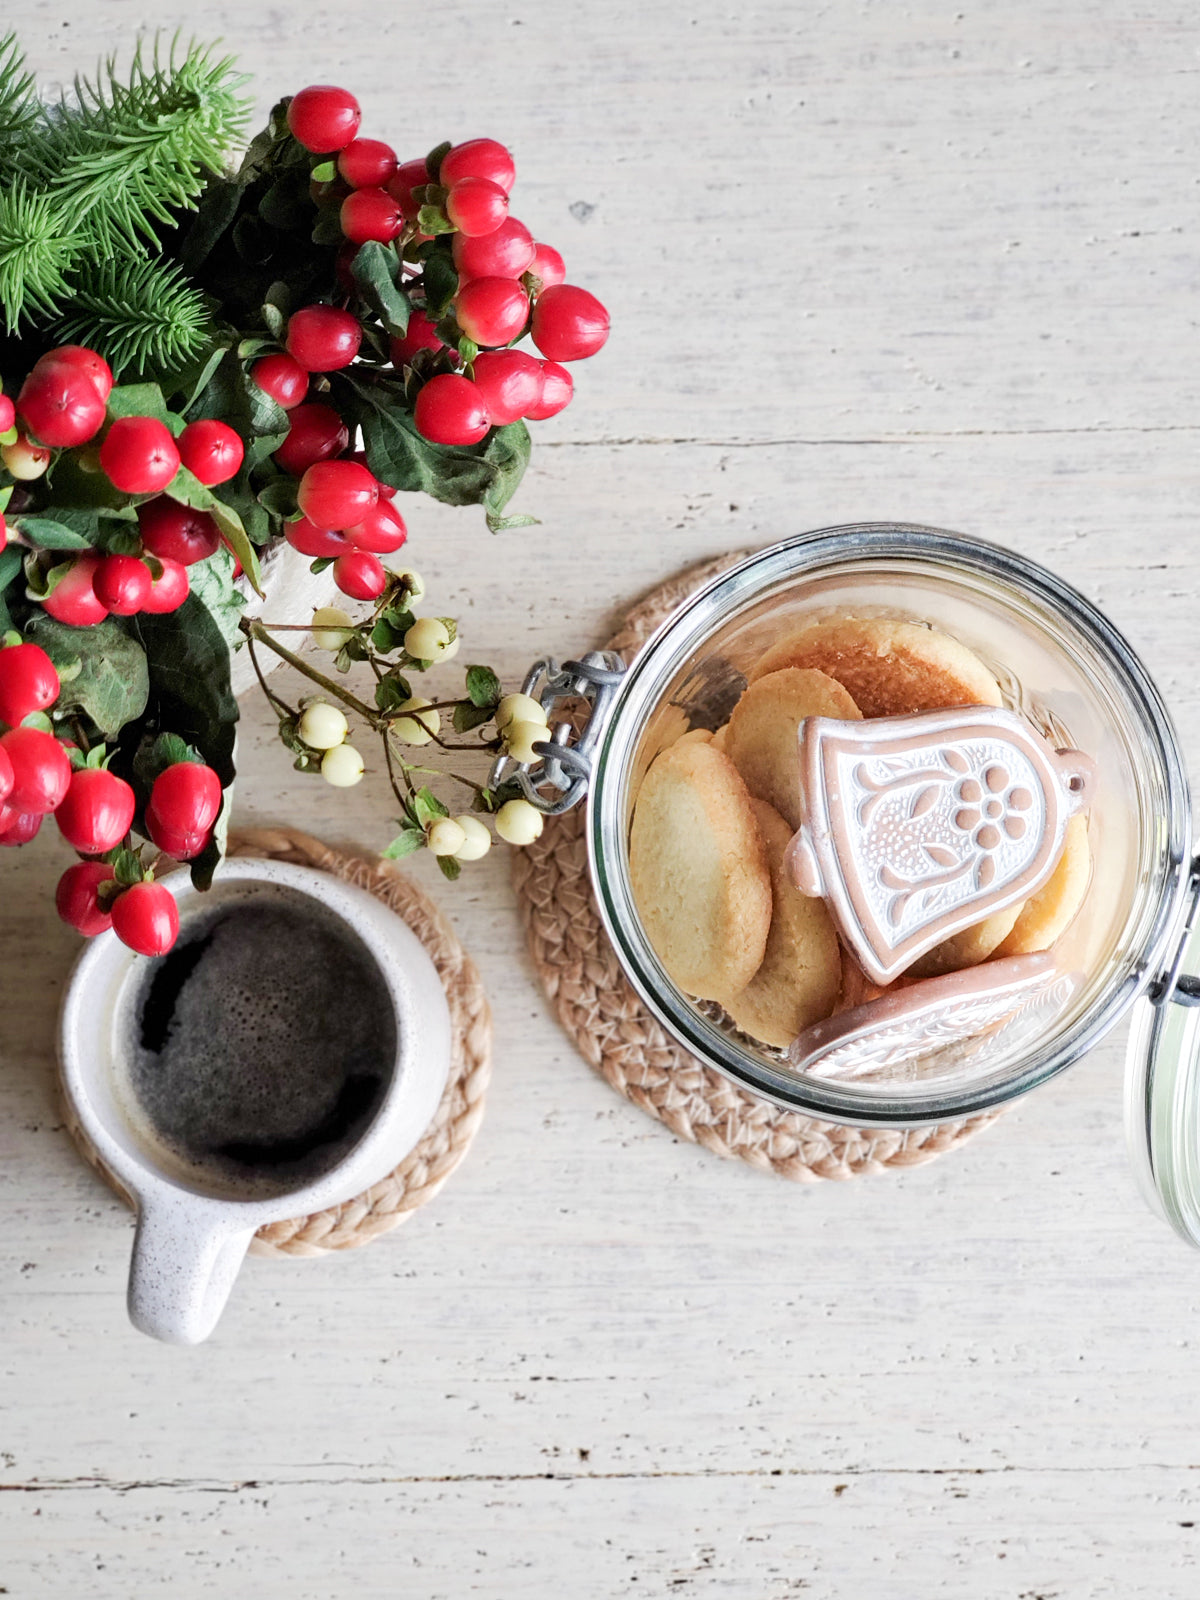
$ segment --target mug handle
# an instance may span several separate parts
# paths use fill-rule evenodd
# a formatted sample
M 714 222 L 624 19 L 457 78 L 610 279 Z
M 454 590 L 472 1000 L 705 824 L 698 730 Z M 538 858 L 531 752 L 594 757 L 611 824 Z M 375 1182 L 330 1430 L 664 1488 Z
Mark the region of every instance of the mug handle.
M 159 1197 L 141 1202 L 133 1245 L 127 1301 L 131 1323 L 140 1331 L 168 1343 L 194 1345 L 206 1340 L 222 1314 L 256 1228 L 242 1224 L 230 1205 L 190 1196 L 177 1202 Z

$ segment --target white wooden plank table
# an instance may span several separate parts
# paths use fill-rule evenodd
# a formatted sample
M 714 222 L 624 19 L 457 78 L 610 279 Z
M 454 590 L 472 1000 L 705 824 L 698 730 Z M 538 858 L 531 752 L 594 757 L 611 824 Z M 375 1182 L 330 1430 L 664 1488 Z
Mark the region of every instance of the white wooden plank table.
M 1140 1204 L 1121 1147 L 1121 1040 L 1113 1040 L 957 1155 L 902 1176 L 800 1190 L 680 1144 L 589 1076 L 547 1014 L 524 954 L 501 851 L 451 889 L 420 865 L 486 972 L 497 1011 L 497 1077 L 475 1154 L 433 1206 L 371 1249 L 319 1263 L 249 1262 L 216 1338 L 194 1352 L 157 1347 L 123 1323 L 129 1219 L 73 1153 L 51 1088 L 55 1009 L 76 944 L 49 904 L 63 859 L 52 830 L 0 862 L 0 1593 L 33 1598 L 253 1595 L 258 1599 L 682 1596 L 1182 1600 L 1200 1586 L 1200 1265 Z M 258 107 L 311 80 L 346 82 L 365 104 L 365 129 L 417 154 L 442 137 L 503 137 L 518 155 L 518 212 L 612 308 L 615 333 L 563 417 L 541 426 L 520 503 L 542 527 L 490 537 L 479 513 L 411 502 L 411 557 L 462 622 L 471 653 L 518 677 L 535 653 L 595 642 L 626 600 L 693 559 L 837 521 L 883 516 L 960 527 L 1046 560 L 1111 612 L 1158 674 L 1195 762 L 1200 756 L 1196 508 L 1200 422 L 1197 237 L 1200 28 L 1186 6 L 1092 0 L 720 5 L 457 0 L 435 7 L 130 4 L 46 8 L 18 0 L 8 11 L 42 77 L 61 80 L 142 25 L 221 33 L 255 75 Z M 262 704 L 244 708 L 239 816 L 373 845 L 386 839 L 390 803 L 380 773 L 346 796 L 295 778 Z

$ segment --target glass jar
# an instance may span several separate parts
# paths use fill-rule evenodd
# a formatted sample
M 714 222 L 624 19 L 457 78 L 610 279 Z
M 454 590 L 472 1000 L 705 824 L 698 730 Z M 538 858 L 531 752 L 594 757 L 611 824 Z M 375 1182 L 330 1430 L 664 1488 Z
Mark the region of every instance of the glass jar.
M 1182 1226 L 1174 1198 L 1163 1206 L 1178 1228 L 1200 1239 L 1200 1115 L 1180 1135 L 1180 1095 L 1190 1107 L 1191 1062 L 1200 1044 L 1200 1010 L 1180 1024 L 1172 1001 L 1191 1001 L 1190 981 L 1179 982 L 1186 924 L 1194 899 L 1189 789 L 1178 739 L 1161 696 L 1136 654 L 1104 615 L 1068 584 L 1035 563 L 983 542 L 923 526 L 875 523 L 830 528 L 788 539 L 737 565 L 682 602 L 622 673 L 614 659 L 589 656 L 571 681 L 571 663 L 550 683 L 536 668 L 526 686 L 552 700 L 586 687 L 596 706 L 578 742 L 566 724 L 557 725 L 543 766 L 521 774 L 524 791 L 548 810 L 561 810 L 587 792 L 587 833 L 595 894 L 601 915 L 627 976 L 653 1015 L 699 1059 L 773 1102 L 839 1123 L 911 1126 L 974 1115 L 1024 1094 L 1075 1062 L 1143 998 L 1130 1074 L 1131 1140 L 1148 1192 L 1160 1196 L 1160 1178 L 1170 1166 L 1174 1191 L 1195 1175 L 1195 1199 Z M 1083 974 L 1069 1004 L 1039 1031 L 971 1069 L 838 1082 L 793 1069 L 786 1055 L 739 1034 L 717 1008 L 686 996 L 669 978 L 644 931 L 631 890 L 628 842 L 639 787 L 655 756 L 689 726 L 714 726 L 726 719 L 752 665 L 768 647 L 806 623 L 837 614 L 927 623 L 968 645 L 993 672 L 1007 704 L 1027 715 L 1057 746 L 1072 745 L 1095 758 L 1099 779 L 1087 819 L 1093 878 L 1082 910 L 1054 947 L 1060 966 Z M 546 781 L 565 795 L 547 804 Z

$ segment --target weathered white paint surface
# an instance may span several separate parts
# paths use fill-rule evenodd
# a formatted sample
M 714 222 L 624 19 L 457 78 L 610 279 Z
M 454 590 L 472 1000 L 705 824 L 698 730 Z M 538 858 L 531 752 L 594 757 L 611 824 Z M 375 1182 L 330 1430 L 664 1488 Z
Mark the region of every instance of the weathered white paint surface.
M 1172 1600 L 1197 1593 L 1200 1543 L 1200 1265 L 1141 1206 L 1122 1155 L 1120 1043 L 1115 1040 L 958 1156 L 905 1177 L 800 1192 L 680 1145 L 588 1076 L 545 1014 L 520 946 L 502 860 L 495 858 L 443 897 L 492 981 L 498 1016 L 496 1088 L 474 1158 L 429 1212 L 369 1251 L 325 1263 L 250 1262 L 217 1339 L 194 1353 L 156 1347 L 125 1327 L 121 1302 L 130 1224 L 65 1140 L 50 1092 L 54 1008 L 75 946 L 48 907 L 62 859 L 52 837 L 0 861 L 0 1207 L 0 1587 L 13 1596 L 515 1597 L 643 1595 Z M 521 502 L 544 526 L 492 539 L 477 514 L 413 504 L 411 555 L 464 624 L 472 654 L 520 674 L 533 652 L 595 640 L 624 599 L 691 560 L 788 531 L 870 515 L 960 526 L 1044 558 L 1111 611 L 1158 673 L 1194 758 L 1200 759 L 1195 525 L 1200 424 L 1196 165 L 1200 32 L 1187 7 L 1095 0 L 988 0 L 974 4 L 470 3 L 159 6 L 18 4 L 10 10 L 43 74 L 65 76 L 141 22 L 221 32 L 258 74 L 259 105 L 313 78 L 353 85 L 376 132 L 415 154 L 445 135 L 505 137 L 522 165 L 518 210 L 611 306 L 616 330 L 604 357 L 580 370 L 577 403 L 541 433 Z M 247 704 L 241 819 L 291 819 L 333 837 L 380 843 L 390 807 L 378 774 L 347 797 L 297 782 L 261 707 Z

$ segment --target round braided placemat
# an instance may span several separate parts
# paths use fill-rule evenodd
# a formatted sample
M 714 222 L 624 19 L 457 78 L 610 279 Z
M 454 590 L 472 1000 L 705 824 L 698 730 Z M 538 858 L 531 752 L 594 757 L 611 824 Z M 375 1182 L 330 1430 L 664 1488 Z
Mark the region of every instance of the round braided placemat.
M 558 1019 L 588 1064 L 614 1089 L 679 1136 L 726 1158 L 737 1158 L 796 1182 L 848 1178 L 922 1164 L 952 1149 L 995 1120 L 999 1113 L 913 1130 L 852 1128 L 825 1122 L 774 1105 L 746 1091 L 694 1057 L 650 1015 L 626 979 L 604 931 L 592 892 L 584 828 L 584 808 L 550 819 L 536 844 L 513 853 L 514 881 L 534 965 Z M 606 646 L 630 659 L 659 624 L 690 593 L 752 552 L 740 551 L 704 562 L 656 588 L 628 612 L 623 624 Z
M 228 853 L 232 856 L 266 857 L 330 873 L 369 892 L 397 913 L 426 947 L 443 982 L 451 1015 L 452 1055 L 448 1081 L 436 1114 L 417 1145 L 392 1173 L 355 1198 L 320 1212 L 263 1227 L 250 1246 L 253 1254 L 275 1257 L 311 1257 L 362 1246 L 402 1223 L 434 1197 L 466 1155 L 481 1121 L 491 1070 L 492 1022 L 490 1008 L 478 971 L 433 901 L 414 883 L 389 864 L 334 849 L 309 835 L 287 828 L 246 830 L 230 836 Z M 68 1115 L 68 1128 L 85 1157 L 128 1202 L 128 1197 L 103 1166 L 81 1127 Z

